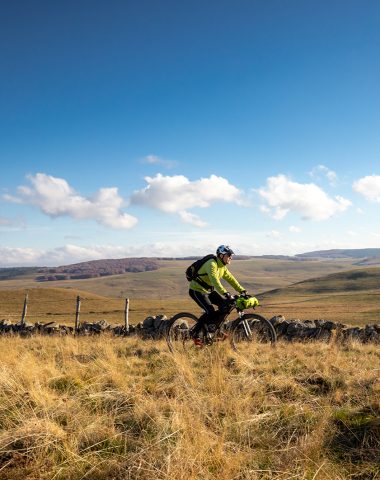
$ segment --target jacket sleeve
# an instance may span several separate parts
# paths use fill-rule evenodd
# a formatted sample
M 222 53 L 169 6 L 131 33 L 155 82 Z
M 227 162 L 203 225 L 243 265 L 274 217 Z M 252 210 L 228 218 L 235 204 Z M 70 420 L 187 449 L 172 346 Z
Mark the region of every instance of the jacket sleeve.
M 227 291 L 220 282 L 218 272 L 218 266 L 216 261 L 215 260 L 211 260 L 205 264 L 206 269 L 208 276 L 210 282 L 216 291 L 222 295 L 224 295 Z
M 227 268 L 226 267 L 223 276 L 224 279 L 239 293 L 243 292 L 245 290 L 244 287 L 242 287 L 232 274 L 231 274 Z

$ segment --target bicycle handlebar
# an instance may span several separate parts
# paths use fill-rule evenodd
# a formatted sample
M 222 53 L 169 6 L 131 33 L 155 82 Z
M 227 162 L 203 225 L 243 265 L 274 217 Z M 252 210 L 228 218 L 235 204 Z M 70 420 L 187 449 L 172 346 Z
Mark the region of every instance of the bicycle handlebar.
M 226 300 L 226 303 L 231 307 L 235 307 L 239 310 L 240 310 L 237 305 L 237 300 L 240 298 L 246 298 L 244 299 L 254 298 L 254 296 L 246 294 L 236 294 L 238 295 L 233 295 L 231 299 Z M 255 309 L 256 306 L 260 304 L 258 304 L 247 308 L 250 308 Z

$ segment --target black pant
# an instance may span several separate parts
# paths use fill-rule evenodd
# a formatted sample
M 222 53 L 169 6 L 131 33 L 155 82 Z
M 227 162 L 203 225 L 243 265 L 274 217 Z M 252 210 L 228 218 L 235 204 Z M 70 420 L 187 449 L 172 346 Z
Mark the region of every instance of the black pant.
M 204 325 L 212 323 L 217 323 L 219 314 L 219 310 L 215 309 L 214 304 L 221 309 L 222 311 L 226 304 L 226 301 L 218 292 L 214 291 L 204 294 L 200 292 L 190 289 L 189 292 L 190 297 L 204 310 L 193 330 L 193 335 L 197 336 Z

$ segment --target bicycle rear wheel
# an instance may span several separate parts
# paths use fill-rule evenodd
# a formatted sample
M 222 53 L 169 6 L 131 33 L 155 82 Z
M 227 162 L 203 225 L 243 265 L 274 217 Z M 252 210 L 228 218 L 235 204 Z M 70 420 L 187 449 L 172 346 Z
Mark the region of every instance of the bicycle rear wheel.
M 191 331 L 198 319 L 195 315 L 187 312 L 182 312 L 177 314 L 172 317 L 168 326 L 166 337 L 166 340 L 169 348 L 172 353 L 176 351 L 185 351 L 188 345 L 192 344 Z
M 236 352 L 238 349 L 238 344 L 242 342 L 248 342 L 271 343 L 273 346 L 277 340 L 276 332 L 272 324 L 263 316 L 256 314 L 245 314 L 240 318 L 236 319 L 231 326 L 231 346 Z

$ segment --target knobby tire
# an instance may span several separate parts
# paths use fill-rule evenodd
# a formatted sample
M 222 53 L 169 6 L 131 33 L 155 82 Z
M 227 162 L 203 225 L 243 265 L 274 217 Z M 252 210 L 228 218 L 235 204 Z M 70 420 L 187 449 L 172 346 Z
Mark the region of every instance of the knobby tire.
M 182 312 L 177 314 L 172 317 L 168 326 L 166 337 L 166 340 L 170 351 L 173 353 L 177 351 L 184 351 L 192 342 L 190 331 L 197 321 L 199 319 L 194 315 L 187 312 Z
M 272 324 L 266 318 L 256 314 L 245 314 L 240 318 L 236 319 L 231 326 L 231 345 L 234 350 L 238 352 L 238 345 L 242 342 L 249 342 L 270 343 L 274 346 L 277 340 L 276 332 Z M 248 325 L 248 328 L 244 328 Z

